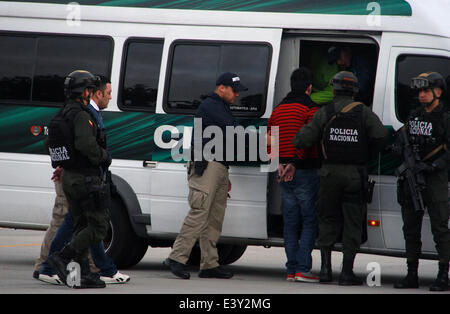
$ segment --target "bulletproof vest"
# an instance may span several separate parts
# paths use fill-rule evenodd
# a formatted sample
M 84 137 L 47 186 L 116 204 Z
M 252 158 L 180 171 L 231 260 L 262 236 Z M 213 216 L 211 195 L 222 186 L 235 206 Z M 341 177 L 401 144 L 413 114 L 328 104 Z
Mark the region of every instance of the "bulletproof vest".
M 410 144 L 416 147 L 421 159 L 425 158 L 432 151 L 445 142 L 445 127 L 443 121 L 443 112 L 432 112 L 427 114 L 424 110 L 413 112 L 408 121 L 408 133 L 410 141 Z M 440 156 L 440 154 L 436 154 L 434 157 Z
M 359 103 L 347 112 L 336 112 L 333 103 L 326 106 L 328 121 L 323 130 L 322 147 L 322 155 L 324 163 L 344 164 L 355 164 L 360 165 L 365 164 L 368 160 L 368 144 L 363 119 L 363 104 Z
M 79 106 L 75 106 L 68 108 L 64 107 L 60 109 L 54 118 L 50 122 L 48 128 L 48 146 L 52 167 L 55 168 L 59 166 L 65 169 L 86 169 L 92 167 L 88 158 L 75 149 L 74 140 L 74 127 L 73 122 L 76 116 L 79 112 L 84 110 L 92 116 L 88 109 L 83 108 L 81 104 Z M 97 132 L 97 141 L 100 146 L 99 137 L 99 132 Z

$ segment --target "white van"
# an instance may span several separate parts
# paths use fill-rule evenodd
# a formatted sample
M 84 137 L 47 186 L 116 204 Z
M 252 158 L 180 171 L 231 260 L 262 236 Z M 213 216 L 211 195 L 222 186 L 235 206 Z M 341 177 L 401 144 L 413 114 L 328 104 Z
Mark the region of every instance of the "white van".
M 346 1 L 346 5 L 303 1 L 268 2 L 264 1 L 83 1 L 84 5 L 55 1 L 47 3 L 0 1 L 0 227 L 45 230 L 49 223 L 55 195 L 53 184 L 50 179 L 52 170 L 43 145 L 47 125 L 64 101 L 63 82 L 66 75 L 77 68 L 111 77 L 113 97 L 103 116 L 108 133 L 108 145 L 113 157 L 112 170 L 119 193 L 114 195 L 111 216 L 111 231 L 106 242 L 108 252 L 120 267 L 129 267 L 139 262 L 149 247 L 171 246 L 189 209 L 187 202 L 186 162 L 173 160 L 170 147 L 183 143 L 183 132 L 193 125 L 193 113 L 205 95 L 213 91 L 216 77 L 226 71 L 237 72 L 248 89 L 231 109 L 242 125 L 263 126 L 274 108 L 290 89 L 289 78 L 292 71 L 300 65 L 310 66 L 310 58 L 341 42 L 351 47 L 355 55 L 365 56 L 373 67 L 374 86 L 369 105 L 391 131 L 399 129 L 415 101 L 408 89 L 410 77 L 426 71 L 439 71 L 450 84 L 450 42 L 449 1 L 422 1 L 384 0 L 367 4 L 356 0 Z M 233 263 L 243 254 L 247 245 L 283 246 L 279 189 L 271 173 L 261 172 L 257 162 L 246 166 L 230 166 L 230 178 L 233 183 L 219 246 L 220 264 Z M 396 200 L 396 179 L 393 175 L 399 161 L 385 151 L 369 166 L 376 183 L 374 198 L 368 209 L 367 240 L 360 252 L 402 256 L 404 252 L 401 212 Z M 427 214 L 422 233 L 424 257 L 435 258 L 436 254 Z M 199 252 L 197 247 L 191 257 L 191 263 L 198 263 Z

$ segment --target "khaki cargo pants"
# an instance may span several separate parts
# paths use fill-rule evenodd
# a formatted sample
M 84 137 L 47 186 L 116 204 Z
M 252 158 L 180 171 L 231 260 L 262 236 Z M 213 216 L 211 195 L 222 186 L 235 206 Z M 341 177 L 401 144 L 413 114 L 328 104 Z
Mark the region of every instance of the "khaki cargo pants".
M 219 266 L 216 244 L 221 234 L 223 221 L 227 202 L 228 184 L 228 168 L 219 162 L 211 161 L 201 177 L 193 173 L 193 169 L 189 170 L 189 163 L 188 166 L 188 176 L 189 192 L 188 201 L 191 208 L 186 218 L 173 246 L 173 250 L 169 256 L 172 260 L 185 264 L 189 258 L 192 249 L 198 238 L 200 246 L 201 254 L 200 269 L 210 269 Z
M 56 180 L 55 185 L 56 196 L 52 213 L 52 218 L 49 226 L 45 234 L 41 247 L 40 254 L 39 258 L 35 261 L 35 271 L 40 271 L 43 262 L 47 259 L 51 244 L 56 233 L 63 221 L 65 217 L 68 212 L 68 203 L 62 188 L 62 183 Z

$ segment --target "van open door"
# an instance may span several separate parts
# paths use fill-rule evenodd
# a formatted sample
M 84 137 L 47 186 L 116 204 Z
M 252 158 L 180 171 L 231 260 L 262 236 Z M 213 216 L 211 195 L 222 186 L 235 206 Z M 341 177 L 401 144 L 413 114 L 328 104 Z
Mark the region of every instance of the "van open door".
M 192 134 L 193 118 L 196 109 L 206 95 L 214 91 L 216 78 L 223 72 L 238 73 L 243 84 L 250 89 L 246 92 L 242 92 L 237 102 L 230 107 L 234 115 L 244 127 L 253 126 L 257 127 L 266 125 L 266 120 L 272 112 L 276 73 L 278 65 L 281 35 L 281 29 L 196 26 L 174 26 L 169 28 L 164 44 L 159 90 L 165 93 L 158 93 L 155 132 L 155 143 L 163 143 L 163 147 L 156 145 L 153 150 L 151 167 L 147 167 L 150 184 L 150 193 L 148 197 L 148 208 L 152 223 L 148 228 L 148 234 L 177 234 L 190 207 L 187 202 L 188 190 L 186 178 L 186 159 L 182 152 L 189 146 Z M 245 166 L 230 166 L 229 174 L 232 187 L 223 225 L 222 240 L 229 238 L 267 239 L 267 187 L 268 173 L 261 171 L 259 162 L 252 162 Z M 173 151 L 181 152 L 177 158 L 173 158 Z

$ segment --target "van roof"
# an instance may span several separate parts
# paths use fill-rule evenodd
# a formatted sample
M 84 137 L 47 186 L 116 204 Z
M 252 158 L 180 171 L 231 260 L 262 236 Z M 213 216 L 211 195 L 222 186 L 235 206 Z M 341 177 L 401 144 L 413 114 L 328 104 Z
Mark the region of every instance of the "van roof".
M 79 0 L 79 4 L 93 6 L 88 10 L 83 10 L 82 20 L 112 21 L 141 23 L 170 24 L 203 25 L 280 28 L 291 29 L 309 29 L 378 31 L 393 31 L 411 33 L 430 34 L 450 38 L 450 20 L 447 15 L 450 10 L 450 0 L 379 0 L 375 2 L 369 2 L 358 0 L 342 0 L 338 2 L 330 0 L 306 0 L 302 1 L 296 0 L 277 1 L 257 0 L 246 1 L 238 0 L 219 1 L 215 0 L 194 0 L 186 1 L 164 0 Z M 66 6 L 68 0 L 50 0 L 44 1 L 26 0 L 19 2 L 0 2 L 0 16 L 10 16 L 52 18 L 66 18 L 67 14 Z M 206 15 L 205 10 L 210 11 Z

